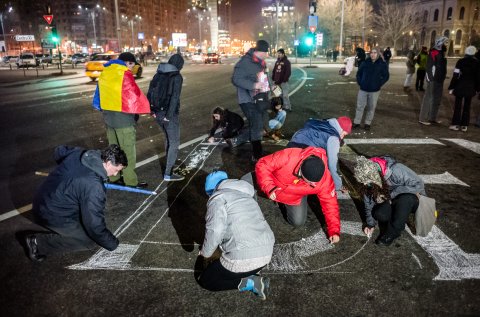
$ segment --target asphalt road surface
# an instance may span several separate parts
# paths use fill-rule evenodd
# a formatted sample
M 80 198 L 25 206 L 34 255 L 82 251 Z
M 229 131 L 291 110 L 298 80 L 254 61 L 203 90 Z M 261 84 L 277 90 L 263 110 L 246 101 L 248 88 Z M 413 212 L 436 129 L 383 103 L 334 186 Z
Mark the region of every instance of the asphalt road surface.
M 43 179 L 35 171 L 49 172 L 53 168 L 52 151 L 59 143 L 99 149 L 107 144 L 100 113 L 91 109 L 90 103 L 95 85 L 80 74 L 57 78 L 2 83 L 0 107 L 2 174 L 0 186 L 2 197 L 0 204 L 0 282 L 0 312 L 2 316 L 244 316 L 253 314 L 263 316 L 462 316 L 480 314 L 480 277 L 479 202 L 480 129 L 471 126 L 467 133 L 449 131 L 453 100 L 445 94 L 440 113 L 443 123 L 437 126 L 422 127 L 417 121 L 422 94 L 417 92 L 403 93 L 404 64 L 399 62 L 390 66 L 391 78 L 382 90 L 371 131 L 358 130 L 348 137 L 341 154 L 341 169 L 348 180 L 350 163 L 356 155 L 391 154 L 425 178 L 427 194 L 436 199 L 439 215 L 435 228 L 427 238 L 418 238 L 406 231 L 391 247 L 378 247 L 372 240 L 361 234 L 361 219 L 350 196 L 340 196 L 342 231 L 340 244 L 330 246 L 322 229 L 322 217 L 314 203 L 304 228 L 293 230 L 284 220 L 275 205 L 264 197 L 259 197 L 259 204 L 275 234 L 276 244 L 272 262 L 262 273 L 271 276 L 271 292 L 264 303 L 250 294 L 240 294 L 236 291 L 212 293 L 199 287 L 194 278 L 195 270 L 204 264 L 197 256 L 203 238 L 206 197 L 203 191 L 204 177 L 214 168 L 223 168 L 235 179 L 252 169 L 249 144 L 230 149 L 223 143 L 208 145 L 201 142 L 210 125 L 210 111 L 219 104 L 241 114 L 230 79 L 235 60 L 219 65 L 185 65 L 181 112 L 181 150 L 179 155 L 186 181 L 170 184 L 162 183 L 163 136 L 152 118 L 145 116 L 140 119 L 137 134 L 138 177 L 148 182 L 159 194 L 150 196 L 112 191 L 108 192 L 107 223 L 121 241 L 120 247 L 113 253 L 102 250 L 50 257 L 42 264 L 30 263 L 15 239 L 15 233 L 24 230 L 38 230 L 28 211 L 13 215 L 28 209 L 34 190 Z M 358 89 L 354 77 L 344 78 L 338 75 L 339 65 L 322 65 L 317 68 L 294 67 L 291 83 L 293 111 L 287 117 L 284 133 L 288 139 L 308 117 L 326 118 L 346 115 L 353 117 Z M 154 71 L 154 66 L 147 68 L 138 83 L 145 92 Z M 282 149 L 282 143 L 265 142 L 265 150 L 270 153 Z M 473 109 L 476 116 L 480 106 L 475 99 Z M 8 71 L 0 71 L 0 77 L 8 75 Z M 455 61 L 449 61 L 450 71 Z

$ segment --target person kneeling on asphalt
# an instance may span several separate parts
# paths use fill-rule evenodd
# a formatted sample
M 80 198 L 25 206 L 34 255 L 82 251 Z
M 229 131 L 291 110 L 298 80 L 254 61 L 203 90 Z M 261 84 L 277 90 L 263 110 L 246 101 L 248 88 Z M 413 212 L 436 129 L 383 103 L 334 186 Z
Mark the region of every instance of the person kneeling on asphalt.
M 254 186 L 245 180 L 229 179 L 226 173 L 222 171 L 216 171 L 207 176 L 205 186 L 206 193 L 210 196 L 207 206 L 205 238 L 199 255 L 207 258 L 211 257 L 219 246 L 222 252 L 221 258 L 210 263 L 200 276 L 198 282 L 204 288 L 211 291 L 219 291 L 237 289 L 241 292 L 250 291 L 265 301 L 269 285 L 269 279 L 258 275 L 259 271 L 271 261 L 275 239 L 272 231 L 264 218 L 259 206 L 254 197 L 255 193 Z
M 214 136 L 217 129 L 221 128 L 222 132 L 222 138 L 232 147 L 240 144 L 246 142 L 248 139 L 248 131 L 244 127 L 244 121 L 242 117 L 236 113 L 228 110 L 221 107 L 216 107 L 212 113 L 212 127 L 210 130 L 208 141 L 209 143 L 213 143 L 215 139 Z
M 111 252 L 117 248 L 119 241 L 106 227 L 105 218 L 106 189 L 104 185 L 109 176 L 116 176 L 128 163 L 126 154 L 118 145 L 112 144 L 102 151 L 96 150 L 87 150 L 76 147 L 60 146 L 56 148 L 54 157 L 58 165 L 48 176 L 35 195 L 32 209 L 36 223 L 49 229 L 51 231 L 24 235 L 24 241 L 28 257 L 33 261 L 38 262 L 43 261 L 46 256 L 56 253 L 69 252 L 93 249 L 97 244 Z
M 417 209 L 419 204 L 419 195 L 426 195 L 423 180 L 414 172 L 406 166 L 398 162 L 390 156 L 385 156 L 375 157 L 368 159 L 363 156 L 359 156 L 354 171 L 354 177 L 361 184 L 360 193 L 363 197 L 364 203 L 364 210 L 366 222 L 364 233 L 370 237 L 373 233 L 376 223 L 375 219 L 379 222 L 380 234 L 376 240 L 376 244 L 388 246 L 392 244 L 395 239 L 399 237 L 404 229 L 410 213 L 414 213 Z
M 347 117 L 340 117 L 337 119 L 333 118 L 325 120 L 311 119 L 307 120 L 303 128 L 297 131 L 293 136 L 287 147 L 292 148 L 296 147 L 301 148 L 305 148 L 309 146 L 318 147 L 326 150 L 328 161 L 328 167 L 334 181 L 336 191 L 340 190 L 345 193 L 347 192 L 346 188 L 343 186 L 341 178 L 337 171 L 338 155 L 340 149 L 341 143 L 345 136 L 351 133 L 352 125 L 351 119 Z
M 307 199 L 308 195 L 317 195 L 324 215 L 327 226 L 327 233 L 331 243 L 337 243 L 340 239 L 340 223 L 339 208 L 334 183 L 327 166 L 327 156 L 324 149 L 312 147 L 308 147 L 304 149 L 298 148 L 288 148 L 264 157 L 257 162 L 255 169 L 257 181 L 261 189 L 270 199 L 278 202 L 284 204 L 286 208 L 287 220 L 290 224 L 296 227 L 302 226 L 305 224 L 307 216 Z

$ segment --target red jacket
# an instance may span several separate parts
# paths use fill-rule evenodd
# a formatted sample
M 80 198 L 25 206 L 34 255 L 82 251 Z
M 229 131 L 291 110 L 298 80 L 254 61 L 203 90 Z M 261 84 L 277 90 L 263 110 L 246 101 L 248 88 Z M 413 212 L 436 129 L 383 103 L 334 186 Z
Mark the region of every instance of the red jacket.
M 296 148 L 288 148 L 264 157 L 258 161 L 255 168 L 257 181 L 262 191 L 268 196 L 275 190 L 276 197 L 276 201 L 289 205 L 299 205 L 303 196 L 316 194 L 320 202 L 327 226 L 327 231 L 329 236 L 340 234 L 340 223 L 339 208 L 334 183 L 328 168 L 328 163 L 325 150 L 321 148 L 308 147 L 304 149 Z M 317 156 L 322 159 L 325 165 L 325 171 L 321 180 L 313 187 L 304 181 L 298 174 L 302 162 L 312 155 Z

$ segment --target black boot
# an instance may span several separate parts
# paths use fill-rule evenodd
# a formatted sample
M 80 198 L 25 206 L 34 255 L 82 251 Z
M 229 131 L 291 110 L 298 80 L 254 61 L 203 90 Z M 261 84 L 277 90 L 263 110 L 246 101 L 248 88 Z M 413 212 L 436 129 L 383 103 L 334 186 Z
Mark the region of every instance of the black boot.
M 261 158 L 263 154 L 263 152 L 262 145 L 260 140 L 256 141 L 251 141 L 253 153 L 253 158 L 257 160 Z
M 28 235 L 26 235 L 24 239 L 24 243 L 26 248 L 27 254 L 31 261 L 36 262 L 42 262 L 46 258 L 45 255 L 43 255 L 39 254 L 38 247 L 36 240 L 36 236 L 32 234 Z

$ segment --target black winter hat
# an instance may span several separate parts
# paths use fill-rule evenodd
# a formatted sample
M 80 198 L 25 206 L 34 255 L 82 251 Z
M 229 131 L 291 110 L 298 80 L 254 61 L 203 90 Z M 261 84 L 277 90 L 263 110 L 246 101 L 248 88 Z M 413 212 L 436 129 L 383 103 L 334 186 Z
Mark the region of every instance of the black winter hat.
M 323 162 L 319 157 L 315 156 L 310 156 L 310 157 L 303 161 L 302 165 L 301 166 L 301 173 L 305 178 L 306 179 L 311 182 L 319 182 L 323 175 L 325 170 L 325 166 Z
M 136 62 L 135 56 L 131 53 L 129 52 L 124 52 L 119 55 L 118 59 L 123 61 L 126 62 Z
M 176 67 L 178 70 L 179 71 L 183 68 L 184 62 L 184 61 L 183 57 L 179 54 L 175 54 L 171 56 L 168 62 L 168 64 L 170 64 Z
M 268 52 L 269 48 L 269 43 L 267 41 L 263 40 L 258 40 L 256 44 L 256 46 L 255 50 L 257 51 L 264 52 Z

